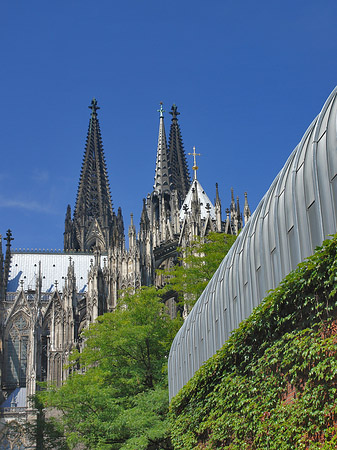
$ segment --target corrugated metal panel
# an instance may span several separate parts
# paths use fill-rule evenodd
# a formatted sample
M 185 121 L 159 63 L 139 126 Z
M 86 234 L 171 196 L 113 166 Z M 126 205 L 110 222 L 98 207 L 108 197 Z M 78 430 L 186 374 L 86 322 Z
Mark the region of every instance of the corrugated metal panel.
M 337 169 L 337 87 L 325 103 L 320 115 L 314 120 L 278 175 L 208 285 L 174 340 L 169 357 L 169 384 L 170 398 L 176 394 L 206 359 L 210 357 L 222 346 L 239 323 L 251 313 L 253 308 L 261 302 L 268 290 L 273 288 L 301 261 L 314 252 L 316 246 L 331 234 L 336 233 Z M 183 356 L 177 351 L 185 328 L 189 326 L 189 332 L 184 338 L 184 347 L 191 356 L 193 363 L 183 366 L 178 360 Z M 207 346 L 205 346 L 205 328 L 207 324 Z M 193 320 L 197 311 L 199 320 Z M 223 323 L 218 323 L 220 317 Z M 207 305 L 207 310 L 202 306 Z

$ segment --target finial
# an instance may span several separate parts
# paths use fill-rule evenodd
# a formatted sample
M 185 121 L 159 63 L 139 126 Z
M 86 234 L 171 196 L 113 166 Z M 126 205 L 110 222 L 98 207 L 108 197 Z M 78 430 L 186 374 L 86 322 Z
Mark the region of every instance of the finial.
M 58 281 L 56 280 L 54 281 L 55 289 L 57 292 Z
M 220 200 L 218 188 L 218 184 L 216 181 L 216 203 L 220 203 Z
M 96 115 L 96 111 L 101 108 L 97 106 L 97 101 L 94 97 L 91 102 L 91 105 L 87 107 L 92 110 L 92 115 Z
M 9 247 L 11 246 L 11 241 L 15 239 L 13 238 L 12 237 L 12 233 L 10 229 L 8 229 L 6 233 L 6 238 L 4 238 L 5 242 L 6 240 L 7 242 L 6 246 Z
M 231 188 L 231 201 L 233 205 L 234 203 L 234 191 L 232 186 Z
M 178 118 L 176 117 L 180 114 L 177 110 L 177 106 L 174 104 L 173 103 L 170 113 L 172 116 L 172 120 L 174 120 Z
M 196 156 L 201 156 L 201 154 L 195 152 L 196 148 L 194 145 L 193 149 L 193 153 L 188 153 L 188 155 L 192 155 L 194 159 L 194 164 L 192 168 L 194 172 L 194 180 L 198 179 L 197 178 L 197 173 L 198 167 L 196 163 Z
M 164 114 L 162 114 L 166 111 L 163 109 L 163 104 L 164 103 L 160 102 L 160 108 L 161 109 L 157 110 L 160 114 L 160 118 L 163 118 L 164 116 Z

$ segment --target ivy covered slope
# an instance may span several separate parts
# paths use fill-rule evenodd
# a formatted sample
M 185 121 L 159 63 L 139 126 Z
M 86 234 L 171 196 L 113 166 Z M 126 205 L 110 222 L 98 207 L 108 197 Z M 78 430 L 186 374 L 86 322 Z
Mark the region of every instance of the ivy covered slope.
M 250 450 L 337 449 L 337 342 L 336 323 L 337 275 L 337 235 L 318 248 L 313 256 L 301 263 L 295 271 L 289 274 L 275 290 L 270 292 L 264 300 L 231 336 L 221 350 L 206 362 L 171 402 L 170 414 L 172 426 L 172 438 L 175 449 L 213 449 Z

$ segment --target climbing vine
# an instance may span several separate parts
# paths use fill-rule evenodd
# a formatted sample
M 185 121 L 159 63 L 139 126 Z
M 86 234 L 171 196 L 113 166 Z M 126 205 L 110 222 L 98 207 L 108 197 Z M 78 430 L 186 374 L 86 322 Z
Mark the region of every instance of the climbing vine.
M 335 319 L 336 315 L 337 271 L 337 235 L 317 249 L 314 255 L 303 262 L 291 273 L 264 300 L 231 336 L 222 349 L 206 362 L 171 402 L 170 415 L 172 426 L 172 438 L 175 449 L 213 449 L 250 450 L 337 449 L 337 336 Z

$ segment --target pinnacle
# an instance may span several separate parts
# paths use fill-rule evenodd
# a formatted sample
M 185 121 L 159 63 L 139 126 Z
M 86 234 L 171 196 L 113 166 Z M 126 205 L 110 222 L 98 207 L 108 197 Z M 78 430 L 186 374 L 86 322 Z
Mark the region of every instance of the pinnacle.
M 92 118 L 95 114 L 96 117 L 97 115 L 96 111 L 101 108 L 97 106 L 97 101 L 94 97 L 91 102 L 91 105 L 87 107 L 92 110 Z
M 177 116 L 181 114 L 177 111 L 177 106 L 174 104 L 173 103 L 170 113 L 172 116 L 172 120 L 177 120 Z
M 78 227 L 85 227 L 86 233 L 90 228 L 91 223 L 96 219 L 101 227 L 105 228 L 110 226 L 112 222 L 112 216 L 113 210 L 107 173 L 99 122 L 97 116 L 97 111 L 99 108 L 97 104 L 97 100 L 93 98 L 90 107 L 91 111 L 83 161 L 80 173 L 80 177 L 74 213 L 74 225 L 76 228 L 76 237 L 84 233 L 79 231 Z M 82 242 L 78 244 L 83 252 L 85 249 L 85 245 L 82 238 Z M 69 245 L 73 245 L 77 246 L 77 244 L 67 244 L 69 250 Z
M 181 206 L 189 190 L 191 182 L 186 159 L 184 148 L 177 116 L 180 114 L 177 110 L 177 105 L 173 104 L 170 113 L 172 117 L 169 140 L 169 161 L 171 173 L 173 188 L 177 191 L 179 208 Z

